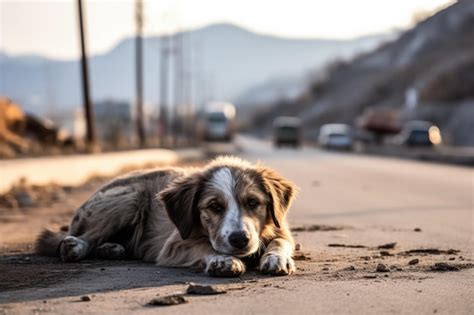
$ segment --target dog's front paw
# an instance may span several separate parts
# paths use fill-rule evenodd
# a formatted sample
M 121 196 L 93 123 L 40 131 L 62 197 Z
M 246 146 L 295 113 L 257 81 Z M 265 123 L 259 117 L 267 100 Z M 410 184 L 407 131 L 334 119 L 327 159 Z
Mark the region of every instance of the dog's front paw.
M 209 275 L 217 277 L 235 277 L 239 276 L 245 272 L 245 266 L 243 262 L 239 259 L 235 257 L 231 256 L 221 255 L 215 255 L 210 257 L 207 262 L 206 271 Z
M 277 276 L 281 276 L 293 274 L 295 271 L 295 265 L 293 260 L 290 256 L 275 254 L 270 253 L 263 256 L 260 262 L 260 270 L 263 274 L 267 274 Z
M 65 237 L 60 246 L 60 253 L 61 259 L 65 262 L 73 262 L 78 261 L 82 259 L 87 255 L 87 251 L 88 247 L 86 242 L 79 238 L 72 236 Z
M 95 251 L 96 257 L 100 259 L 118 260 L 126 258 L 125 257 L 125 250 L 123 246 L 119 244 L 113 243 L 104 243 L 96 248 Z

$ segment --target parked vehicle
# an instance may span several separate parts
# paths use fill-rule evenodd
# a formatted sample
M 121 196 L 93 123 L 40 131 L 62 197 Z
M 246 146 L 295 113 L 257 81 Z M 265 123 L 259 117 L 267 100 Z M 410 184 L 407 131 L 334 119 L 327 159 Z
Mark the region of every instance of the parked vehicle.
M 431 146 L 440 144 L 442 140 L 440 129 L 432 123 L 427 121 L 408 121 L 405 125 L 400 134 L 396 139 L 396 143 L 401 145 L 412 146 Z
M 296 148 L 300 146 L 302 141 L 301 130 L 302 128 L 300 119 L 296 117 L 281 116 L 276 119 L 273 124 L 274 140 L 274 144 L 276 147 L 287 146 L 291 146 Z
M 235 107 L 233 104 L 225 102 L 211 102 L 206 105 L 203 114 L 202 112 L 199 127 L 200 137 L 206 141 L 226 141 L 228 142 L 233 140 L 235 133 L 235 120 L 236 114 Z
M 319 144 L 325 148 L 336 149 L 348 150 L 352 149 L 353 144 L 352 129 L 349 125 L 345 124 L 324 124 L 320 129 L 318 140 Z

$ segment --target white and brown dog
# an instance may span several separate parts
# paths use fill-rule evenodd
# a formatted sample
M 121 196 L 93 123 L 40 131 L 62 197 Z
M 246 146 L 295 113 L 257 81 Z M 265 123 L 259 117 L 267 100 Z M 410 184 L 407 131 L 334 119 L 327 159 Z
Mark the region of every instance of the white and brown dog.
M 38 238 L 36 248 L 38 254 L 61 257 L 63 261 L 71 262 L 91 257 L 106 259 L 121 259 L 125 258 L 140 259 L 163 266 L 180 267 L 192 267 L 201 266 L 212 276 L 238 276 L 244 273 L 248 264 L 257 263 L 262 273 L 274 275 L 286 275 L 295 272 L 293 257 L 294 242 L 285 217 L 295 193 L 295 186 L 270 169 L 259 165 L 255 166 L 238 158 L 222 157 L 211 162 L 203 170 L 170 169 L 131 174 L 114 180 L 100 189 L 77 210 L 67 232 L 54 233 L 46 230 Z

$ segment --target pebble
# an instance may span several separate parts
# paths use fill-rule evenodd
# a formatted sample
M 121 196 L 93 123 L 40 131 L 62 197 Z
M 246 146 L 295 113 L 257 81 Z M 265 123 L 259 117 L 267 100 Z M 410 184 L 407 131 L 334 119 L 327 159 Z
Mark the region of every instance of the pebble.
M 311 258 L 307 256 L 303 253 L 296 253 L 293 255 L 293 259 L 298 261 L 305 260 L 311 260 Z
M 391 243 L 389 243 L 381 245 L 376 248 L 380 249 L 391 249 L 395 248 L 395 247 L 397 243 L 395 242 Z
M 390 272 L 390 270 L 385 264 L 379 263 L 376 268 L 376 271 L 379 272 Z
M 459 268 L 453 265 L 449 264 L 445 262 L 438 262 L 440 263 L 435 263 L 430 269 L 433 271 L 459 271 Z
M 81 301 L 86 302 L 92 301 L 91 300 L 91 298 L 89 296 L 85 295 L 86 296 L 81 296 Z
M 202 295 L 210 295 L 223 294 L 227 292 L 223 287 L 219 286 L 206 285 L 202 285 L 191 283 L 190 284 L 187 289 L 187 293 L 189 294 Z
M 169 295 L 171 296 L 158 297 L 151 300 L 148 303 L 149 306 L 169 306 L 183 304 L 188 302 L 183 296 L 179 295 Z
M 409 261 L 408 264 L 411 265 L 415 265 L 419 263 L 419 259 L 413 259 Z
M 296 243 L 295 248 L 296 251 L 298 251 L 302 250 L 302 244 L 300 243 Z

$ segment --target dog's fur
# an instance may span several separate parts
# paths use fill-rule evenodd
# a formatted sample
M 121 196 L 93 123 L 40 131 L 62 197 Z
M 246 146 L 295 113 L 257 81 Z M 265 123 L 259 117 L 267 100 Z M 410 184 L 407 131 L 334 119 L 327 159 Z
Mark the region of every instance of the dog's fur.
M 260 165 L 255 166 L 238 158 L 222 157 L 212 161 L 202 170 L 171 169 L 132 174 L 114 180 L 100 189 L 77 210 L 67 232 L 54 233 L 46 230 L 38 238 L 36 248 L 38 254 L 61 257 L 63 261 L 78 261 L 87 257 L 110 259 L 132 258 L 156 263 L 163 266 L 182 267 L 193 267 L 202 266 L 208 274 L 215 276 L 237 276 L 244 273 L 247 265 L 256 258 L 261 272 L 274 275 L 285 275 L 293 273 L 296 269 L 292 258 L 294 243 L 285 217 L 295 195 L 295 186 L 272 170 Z

